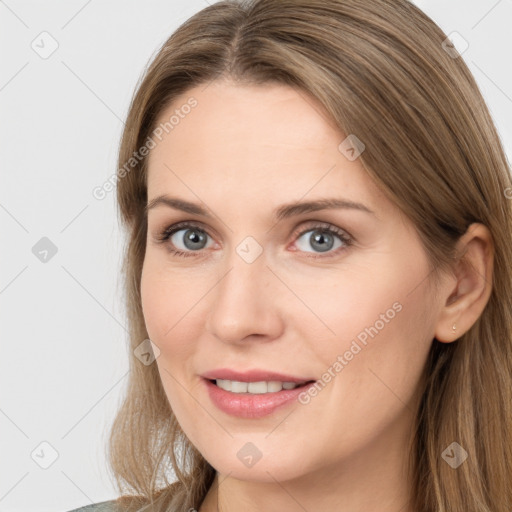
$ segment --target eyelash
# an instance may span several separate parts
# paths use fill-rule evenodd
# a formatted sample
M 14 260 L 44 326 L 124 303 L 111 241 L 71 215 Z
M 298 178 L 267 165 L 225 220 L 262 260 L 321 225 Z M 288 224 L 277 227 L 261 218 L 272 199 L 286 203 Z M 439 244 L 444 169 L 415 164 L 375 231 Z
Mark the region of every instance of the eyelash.
M 313 256 L 309 254 L 305 257 L 320 258 L 326 258 L 338 255 L 339 252 L 345 250 L 353 243 L 353 239 L 340 229 L 333 225 L 326 223 L 319 223 L 309 226 L 301 231 L 297 230 L 293 233 L 294 240 L 311 231 L 319 230 L 325 233 L 331 234 L 338 237 L 344 245 L 344 247 L 340 247 L 333 251 L 328 251 L 326 256 Z M 197 224 L 185 221 L 167 227 L 156 236 L 157 243 L 165 244 L 173 234 L 184 229 L 192 229 L 200 231 L 210 236 L 207 231 Z M 180 257 L 195 257 L 202 251 L 185 251 L 169 248 L 169 251 L 174 255 Z

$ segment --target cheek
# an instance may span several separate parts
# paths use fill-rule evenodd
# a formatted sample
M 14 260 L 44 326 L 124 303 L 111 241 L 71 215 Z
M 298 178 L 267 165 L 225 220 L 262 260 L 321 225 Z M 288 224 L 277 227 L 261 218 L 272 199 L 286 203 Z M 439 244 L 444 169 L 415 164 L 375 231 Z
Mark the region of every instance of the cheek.
M 192 371 L 190 365 L 195 349 L 194 339 L 198 339 L 199 335 L 194 331 L 200 323 L 196 310 L 193 306 L 199 301 L 204 291 L 191 286 L 183 276 L 178 276 L 175 272 L 167 270 L 160 264 L 148 258 L 144 263 L 143 271 L 141 277 L 141 301 L 147 331 L 150 338 L 160 349 L 160 356 L 155 360 L 165 393 L 173 411 L 180 424 L 186 427 L 187 432 L 195 431 L 193 423 L 188 424 L 191 404 L 189 394 L 183 390 L 185 386 L 192 393 L 189 380 Z
M 411 382 L 421 373 L 432 338 L 432 305 L 427 285 L 428 264 L 423 253 L 416 253 L 411 249 L 407 255 L 389 251 L 393 258 L 382 258 L 378 263 L 374 260 L 351 268 L 338 274 L 334 272 L 320 276 L 314 286 L 300 286 L 300 282 L 296 280 L 297 295 L 308 298 L 308 305 L 317 318 L 309 314 L 296 318 L 297 323 L 303 327 L 304 340 L 315 340 L 314 350 L 328 371 L 342 355 L 343 360 L 343 370 L 336 366 L 354 386 L 362 387 L 370 383 L 369 390 L 379 379 L 369 371 L 382 376 L 386 384 L 402 386 L 407 378 Z M 308 331 L 307 325 L 315 325 L 315 335 L 311 336 L 313 328 Z
M 304 397 L 305 409 L 330 411 L 331 421 L 322 426 L 326 435 L 340 440 L 340 452 L 325 455 L 336 457 L 343 451 L 373 441 L 403 414 L 408 415 L 413 406 L 419 381 L 431 343 L 428 338 L 428 322 L 424 314 L 427 298 L 425 285 L 421 285 L 412 293 L 415 272 L 408 275 L 388 273 L 381 276 L 362 275 L 343 281 L 353 286 L 325 288 L 323 293 L 318 293 L 314 304 L 323 320 L 336 334 L 328 332 L 315 347 L 316 356 L 323 365 L 321 379 L 324 386 L 315 397 Z M 305 413 L 303 423 L 315 429 L 316 415 Z M 341 439 L 340 430 L 344 433 Z
M 330 363 L 325 357 L 332 359 L 350 349 L 351 342 L 357 339 L 362 347 L 369 346 L 369 340 L 373 338 L 385 338 L 384 333 L 390 331 L 389 324 L 399 323 L 403 308 L 404 296 L 402 282 L 406 276 L 394 276 L 390 270 L 376 273 L 375 268 L 367 267 L 338 272 L 326 272 L 306 285 L 295 277 L 295 282 L 291 284 L 297 296 L 305 298 L 309 311 L 302 304 L 296 304 L 295 311 L 290 310 L 294 325 L 301 326 L 301 335 L 306 343 L 314 342 L 316 352 L 323 355 L 324 364 Z
M 166 264 L 165 257 L 152 251 L 148 251 L 143 267 L 141 277 L 141 302 L 148 333 L 156 339 L 163 341 L 171 337 L 183 321 L 186 321 L 195 304 L 199 302 L 205 292 L 201 287 L 201 281 L 196 279 L 190 280 L 185 273 L 176 268 Z
M 380 277 L 374 275 L 366 290 L 360 289 L 355 295 L 345 294 L 341 301 L 343 308 L 334 327 L 339 336 L 335 351 L 331 351 L 332 364 L 340 354 L 342 359 L 341 377 L 332 388 L 341 403 L 349 404 L 356 417 L 360 418 L 373 413 L 374 417 L 390 418 L 413 400 L 432 341 L 429 315 L 425 313 L 430 308 L 428 291 L 425 282 L 418 286 L 418 271 L 404 274 L 391 272 Z M 331 308 L 331 315 L 336 312 Z

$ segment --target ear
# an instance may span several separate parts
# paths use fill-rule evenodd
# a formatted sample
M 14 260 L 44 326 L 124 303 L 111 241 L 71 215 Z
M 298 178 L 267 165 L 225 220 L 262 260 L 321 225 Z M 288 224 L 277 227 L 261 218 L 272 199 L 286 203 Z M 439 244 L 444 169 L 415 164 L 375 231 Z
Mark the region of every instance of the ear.
M 472 327 L 483 311 L 489 299 L 492 289 L 492 278 L 494 255 L 494 246 L 492 236 L 486 226 L 480 223 L 473 223 L 468 228 L 466 232 L 459 240 L 456 247 L 456 259 L 454 273 L 454 278 L 447 290 L 445 304 L 440 313 L 436 324 L 435 337 L 438 341 L 446 343 L 452 342 L 459 338 Z M 452 329 L 455 324 L 456 330 Z

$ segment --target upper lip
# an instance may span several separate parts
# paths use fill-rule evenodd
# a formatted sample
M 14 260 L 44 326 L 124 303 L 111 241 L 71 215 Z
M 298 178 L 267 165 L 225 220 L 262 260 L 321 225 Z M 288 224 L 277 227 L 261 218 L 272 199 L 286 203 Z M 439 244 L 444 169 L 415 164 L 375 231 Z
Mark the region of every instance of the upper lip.
M 287 382 L 302 383 L 316 380 L 308 377 L 300 377 L 259 369 L 254 369 L 242 372 L 225 368 L 220 368 L 203 373 L 202 377 L 206 379 L 213 380 L 217 379 L 244 382 L 276 381 Z

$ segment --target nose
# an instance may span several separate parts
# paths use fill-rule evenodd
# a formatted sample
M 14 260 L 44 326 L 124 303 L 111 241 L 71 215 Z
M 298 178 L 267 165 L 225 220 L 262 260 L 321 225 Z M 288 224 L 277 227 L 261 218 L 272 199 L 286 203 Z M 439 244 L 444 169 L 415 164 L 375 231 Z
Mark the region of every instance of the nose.
M 232 344 L 246 342 L 250 339 L 258 339 L 262 341 L 268 341 L 280 337 L 283 327 L 283 322 L 279 300 L 279 284 L 283 285 L 268 268 L 263 254 L 251 263 L 247 263 L 234 252 L 228 263 L 228 270 L 211 292 L 211 300 L 204 328 L 212 335 L 221 341 Z

